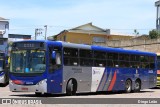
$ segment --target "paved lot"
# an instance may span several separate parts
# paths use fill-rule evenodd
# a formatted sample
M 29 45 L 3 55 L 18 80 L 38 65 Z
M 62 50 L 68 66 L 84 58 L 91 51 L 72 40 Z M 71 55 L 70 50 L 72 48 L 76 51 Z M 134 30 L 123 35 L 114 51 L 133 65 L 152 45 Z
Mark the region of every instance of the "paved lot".
M 78 94 L 75 96 L 68 96 L 61 94 L 63 95 L 43 95 L 37 98 L 160 98 L 160 89 L 156 88 L 152 89 L 147 89 L 140 91 L 142 92 L 136 93 L 130 93 L 116 92 L 99 93 L 88 93 Z M 9 87 L 7 86 L 5 87 L 0 87 L 0 98 L 36 98 L 38 97 L 33 94 L 35 93 L 29 92 L 11 92 L 9 91 Z M 121 106 L 126 106 L 135 107 L 135 104 L 123 105 L 118 105 L 120 104 L 116 105 L 104 104 L 99 106 L 109 107 L 111 106 L 113 107 L 118 106 L 123 107 Z M 79 105 L 81 104 L 77 105 L 76 106 L 84 106 L 82 107 L 94 106 L 96 107 L 100 105 L 95 104 L 93 105 L 89 104 Z M 69 105 L 64 104 L 60 105 L 53 105 L 59 107 L 61 106 L 72 107 L 72 106 L 75 107 L 75 105 L 73 104 Z M 146 106 L 150 107 L 151 105 L 146 105 L 147 104 L 143 105 L 139 105 L 139 106 L 146 107 Z M 50 106 L 54 106 L 52 105 L 40 105 L 42 106 L 41 107 L 44 106 L 46 107 Z M 19 105 L 11 105 L 14 107 L 18 107 L 22 105 L 17 106 Z M 156 106 L 160 106 L 160 105 L 155 105 L 155 104 L 151 107 Z M 34 106 L 40 107 L 40 106 L 36 105 L 31 105 Z M 31 106 L 25 105 L 26 107 L 30 107 Z M 0 106 L 2 106 L 1 104 Z
M 135 93 L 130 93 L 118 92 L 114 92 L 98 93 L 88 93 L 86 94 L 87 93 L 78 94 L 75 96 L 66 96 L 65 94 L 49 95 L 43 95 L 39 97 L 43 97 L 56 98 L 160 98 L 160 90 L 159 88 L 155 88 L 153 89 L 149 89 L 141 90 L 141 92 Z M 9 87 L 7 86 L 5 87 L 0 87 L 0 97 L 3 98 L 33 98 L 38 97 L 32 92 L 11 92 L 9 91 Z

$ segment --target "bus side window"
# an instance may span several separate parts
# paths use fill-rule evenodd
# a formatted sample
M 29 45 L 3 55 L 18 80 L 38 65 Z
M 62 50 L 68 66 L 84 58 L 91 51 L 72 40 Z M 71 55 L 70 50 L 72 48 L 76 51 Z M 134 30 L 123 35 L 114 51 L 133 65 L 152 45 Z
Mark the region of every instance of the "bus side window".
M 78 56 L 78 49 L 74 48 L 64 48 L 64 53 L 63 51 L 64 59 L 64 65 L 67 66 L 78 66 L 79 65 Z
M 94 66 L 99 67 L 105 67 L 106 65 L 106 52 L 96 51 L 94 51 Z
M 107 66 L 109 67 L 113 67 L 114 65 L 113 60 L 107 60 Z
M 59 69 L 61 66 L 62 59 L 61 56 L 62 58 L 61 53 L 61 49 L 58 47 L 56 47 L 52 48 L 54 47 L 49 47 L 49 71 L 52 72 L 55 70 Z M 52 52 L 55 51 L 56 53 L 56 57 L 54 60 L 52 57 Z
M 150 63 L 150 69 L 155 69 L 155 63 Z
M 130 58 L 131 60 L 130 56 L 131 57 L 129 54 L 125 54 L 121 53 L 119 55 L 119 66 L 122 67 L 126 68 L 133 67 L 133 65 L 131 65 Z
M 119 66 L 118 55 L 118 53 L 107 53 L 107 58 L 108 58 L 107 62 L 107 66 L 114 67 L 115 67 Z
M 92 50 L 80 49 L 79 51 L 80 65 L 83 66 L 93 66 L 93 51 Z
M 149 56 L 149 61 L 150 69 L 155 69 L 155 65 L 154 58 L 155 57 Z M 160 64 L 159 66 L 160 62 L 158 60 L 157 63 L 157 67 L 160 68 Z

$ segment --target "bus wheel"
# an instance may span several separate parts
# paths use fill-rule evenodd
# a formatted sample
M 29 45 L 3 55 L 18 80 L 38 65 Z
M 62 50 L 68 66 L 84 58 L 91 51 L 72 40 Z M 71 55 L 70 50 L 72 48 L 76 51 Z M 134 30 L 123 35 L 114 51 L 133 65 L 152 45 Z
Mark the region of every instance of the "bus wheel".
M 75 95 L 77 90 L 77 83 L 75 79 L 70 79 L 67 84 L 66 89 L 66 94 L 72 96 L 70 95 Z
M 7 86 L 9 82 L 7 80 L 6 73 L 4 76 L 4 83 L 1 83 L 2 88 L 3 87 Z
M 125 86 L 125 91 L 126 93 L 130 93 L 132 89 L 132 83 L 130 79 L 128 79 L 127 81 L 126 79 Z
M 9 79 L 6 75 L 5 73 L 4 79 L 5 83 L 4 81 L 4 86 L 7 86 L 9 83 Z
M 36 97 L 37 96 L 41 96 L 43 94 L 40 92 L 35 92 Z
M 136 80 L 135 83 L 134 88 L 134 92 L 139 92 L 141 88 L 141 84 L 140 80 Z

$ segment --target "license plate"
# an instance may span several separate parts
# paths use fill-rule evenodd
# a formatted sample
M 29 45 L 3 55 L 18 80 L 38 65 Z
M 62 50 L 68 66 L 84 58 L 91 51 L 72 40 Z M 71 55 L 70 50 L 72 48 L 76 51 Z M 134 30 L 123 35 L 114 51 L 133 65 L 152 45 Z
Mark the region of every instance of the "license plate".
M 22 87 L 21 90 L 26 91 L 29 89 L 25 87 Z

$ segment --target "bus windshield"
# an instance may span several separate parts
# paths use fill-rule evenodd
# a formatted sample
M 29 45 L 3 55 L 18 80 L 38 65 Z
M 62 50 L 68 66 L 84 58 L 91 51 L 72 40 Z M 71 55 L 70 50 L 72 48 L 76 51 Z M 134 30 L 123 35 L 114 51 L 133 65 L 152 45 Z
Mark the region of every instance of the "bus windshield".
M 0 61 L 0 71 L 4 70 L 3 69 L 3 64 L 4 62 L 1 58 Z
M 45 57 L 45 51 L 39 50 L 15 50 L 17 51 L 12 51 L 11 54 L 11 61 L 10 72 L 17 73 L 40 73 L 44 72 L 46 68 Z

